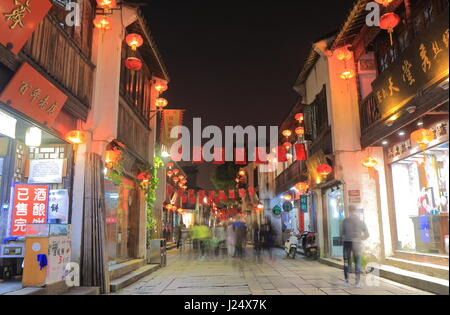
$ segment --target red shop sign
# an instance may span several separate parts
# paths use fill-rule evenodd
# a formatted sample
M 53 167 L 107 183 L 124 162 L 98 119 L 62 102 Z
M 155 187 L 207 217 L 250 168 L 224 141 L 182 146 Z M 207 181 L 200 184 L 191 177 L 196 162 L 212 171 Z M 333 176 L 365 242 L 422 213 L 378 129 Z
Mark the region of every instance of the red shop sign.
M 44 125 L 51 127 L 61 110 L 68 97 L 44 77 L 30 65 L 25 62 L 20 68 L 4 90 L 0 97 L 0 101 L 7 104 L 20 112 Z
M 27 224 L 46 224 L 48 215 L 49 191 L 49 185 L 44 185 L 14 184 L 14 193 L 11 226 L 11 236 L 23 236 L 27 235 Z
M 2 0 L 0 3 L 0 43 L 6 47 L 10 46 L 13 53 L 18 54 L 37 27 L 51 8 L 52 4 L 49 0 Z

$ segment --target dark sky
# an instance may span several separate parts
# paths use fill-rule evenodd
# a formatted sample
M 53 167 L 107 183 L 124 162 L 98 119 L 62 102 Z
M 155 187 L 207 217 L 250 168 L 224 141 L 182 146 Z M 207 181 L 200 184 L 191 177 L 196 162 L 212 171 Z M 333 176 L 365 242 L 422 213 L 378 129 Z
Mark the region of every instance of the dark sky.
M 185 125 L 190 126 L 194 116 L 202 118 L 204 126 L 211 124 L 221 126 L 251 125 L 260 126 L 279 125 L 296 101 L 297 95 L 292 88 L 313 41 L 340 28 L 353 4 L 354 0 L 242 0 L 151 0 L 145 9 L 153 35 L 168 69 L 171 79 L 169 90 L 165 95 L 169 102 L 169 108 L 186 109 Z M 207 186 L 212 167 L 205 166 L 200 177 L 200 185 Z

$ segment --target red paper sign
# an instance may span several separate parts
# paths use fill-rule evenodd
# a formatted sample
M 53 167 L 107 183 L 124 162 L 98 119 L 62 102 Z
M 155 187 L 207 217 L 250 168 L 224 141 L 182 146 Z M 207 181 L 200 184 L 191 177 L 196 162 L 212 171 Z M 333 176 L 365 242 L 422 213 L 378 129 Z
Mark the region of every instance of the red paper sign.
M 245 198 L 246 196 L 246 190 L 242 188 L 243 189 L 239 189 L 239 197 L 241 198 Z
M 225 162 L 225 149 L 223 148 L 219 148 L 215 147 L 214 150 L 214 164 L 224 164 Z
M 299 161 L 306 161 L 307 159 L 306 151 L 305 149 L 305 145 L 303 144 L 295 144 L 296 160 Z
M 199 202 L 204 202 L 204 200 L 206 196 L 206 194 L 204 190 L 200 190 L 199 193 Z
M 183 110 L 164 110 L 162 115 L 161 134 L 161 144 L 165 145 L 166 147 L 170 149 L 172 145 L 178 139 L 172 138 L 170 136 L 172 129 L 178 126 L 181 126 L 183 121 Z
M 209 195 L 208 197 L 210 201 L 214 201 L 216 193 L 215 195 L 215 191 L 209 191 Z
M 20 68 L 4 90 L 0 97 L 0 101 L 7 104 L 13 108 L 41 123 L 46 126 L 51 127 L 62 109 L 68 97 L 26 62 Z
M 49 195 L 49 186 L 45 185 L 14 184 L 14 189 L 13 210 L 11 225 L 11 236 L 25 236 L 27 233 L 27 224 L 47 224 Z
M 247 164 L 246 149 L 244 148 L 235 148 L 234 152 L 235 154 L 235 164 L 239 165 L 243 165 Z
M 188 191 L 189 201 L 190 204 L 195 204 L 196 202 L 195 194 L 195 190 L 192 190 L 192 189 Z
M 18 54 L 37 27 L 51 8 L 52 4 L 49 0 L 2 0 L 0 3 L 0 43 L 7 47 L 9 46 L 14 54 Z
M 236 198 L 235 190 L 233 189 L 234 190 L 229 190 L 229 198 L 233 200 L 237 199 Z
M 219 199 L 224 202 L 227 202 L 227 197 L 225 193 L 226 192 L 222 190 L 220 191 L 219 192 Z

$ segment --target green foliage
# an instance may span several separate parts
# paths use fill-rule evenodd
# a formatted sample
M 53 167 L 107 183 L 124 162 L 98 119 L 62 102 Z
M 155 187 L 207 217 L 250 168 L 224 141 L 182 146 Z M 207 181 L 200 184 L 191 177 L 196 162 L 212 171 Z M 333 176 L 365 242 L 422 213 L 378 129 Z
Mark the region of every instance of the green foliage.
M 241 167 L 231 162 L 226 163 L 221 165 L 217 167 L 214 174 L 211 179 L 211 181 L 214 185 L 217 190 L 225 190 L 234 189 L 236 184 L 235 180 L 238 172 Z
M 123 162 L 123 158 L 120 158 L 117 163 L 114 164 L 108 171 L 107 176 L 108 180 L 112 182 L 115 186 L 121 186 L 123 182 L 124 166 Z
M 148 183 L 138 182 L 140 190 L 144 192 L 145 197 L 146 211 L 146 218 L 147 240 L 147 244 L 149 244 L 156 226 L 156 220 L 154 217 L 154 204 L 156 200 L 156 193 L 158 186 L 159 182 L 158 175 L 158 170 L 164 166 L 162 159 L 158 157 L 155 157 L 153 165 L 149 166 L 147 170 L 145 170 L 150 176 Z

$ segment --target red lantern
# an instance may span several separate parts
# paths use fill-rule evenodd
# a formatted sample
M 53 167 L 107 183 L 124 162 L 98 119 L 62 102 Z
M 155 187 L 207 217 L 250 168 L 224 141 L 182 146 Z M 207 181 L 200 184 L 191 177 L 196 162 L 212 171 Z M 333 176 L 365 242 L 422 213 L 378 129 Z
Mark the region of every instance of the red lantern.
M 174 163 L 171 162 L 167 164 L 167 166 L 170 170 L 171 169 L 175 166 Z
M 167 84 L 163 82 L 160 82 L 155 85 L 155 87 L 156 91 L 160 93 L 160 94 L 168 90 L 168 88 Z
M 322 164 L 317 167 L 317 173 L 323 177 L 327 177 L 331 174 L 333 170 L 331 166 L 327 164 Z
M 414 131 L 411 135 L 411 140 L 415 143 L 419 144 L 421 150 L 426 150 L 427 146 L 431 142 L 436 139 L 434 132 L 430 129 L 421 129 Z
M 380 28 L 389 32 L 390 36 L 391 45 L 393 45 L 393 37 L 392 35 L 394 31 L 395 27 L 397 27 L 401 20 L 400 16 L 395 13 L 391 12 L 392 13 L 387 13 L 382 16 L 380 20 Z
M 283 130 L 282 135 L 287 138 L 288 138 L 292 135 L 292 131 L 287 129 L 288 130 Z
M 96 0 L 97 4 L 98 7 L 105 10 L 110 10 L 116 8 L 117 4 L 117 1 L 115 0 Z
M 139 71 L 142 69 L 143 65 L 142 61 L 138 58 L 134 57 L 130 57 L 125 60 L 125 65 L 128 70 L 133 71 Z
M 176 184 L 181 180 L 176 176 L 172 179 L 175 184 Z
M 283 148 L 284 147 L 286 151 L 290 151 L 291 147 L 292 149 L 292 144 L 290 142 L 286 142 L 283 144 Z
M 169 178 L 173 176 L 173 171 L 170 171 L 170 169 L 167 173 L 167 175 Z
M 345 80 L 349 80 L 353 78 L 355 76 L 355 72 L 351 69 L 345 69 L 341 75 L 340 74 L 341 79 Z
M 309 188 L 309 184 L 305 182 L 300 182 L 295 185 L 295 189 L 300 192 L 304 192 L 308 190 Z
M 99 30 L 107 31 L 112 29 L 112 22 L 108 17 L 99 15 L 99 16 L 96 17 L 93 22 L 96 28 L 101 29 Z
M 166 99 L 162 98 L 157 98 L 155 102 L 155 106 L 160 109 L 161 109 L 165 108 L 168 104 L 168 101 Z
M 105 164 L 107 168 L 111 168 L 118 163 L 122 156 L 122 152 L 121 151 L 116 149 L 117 150 L 111 149 L 113 150 L 109 150 L 105 151 Z
M 180 172 L 180 170 L 179 169 L 175 169 L 173 170 L 174 174 L 174 175 L 178 175 Z
M 352 57 L 352 52 L 346 47 L 342 47 L 344 48 L 340 48 L 335 51 L 336 58 L 341 61 L 349 61 Z
M 298 113 L 297 115 L 296 113 L 295 119 L 300 123 L 302 123 L 304 120 L 304 114 L 302 113 Z
M 149 182 L 152 176 L 151 175 L 148 171 L 144 171 L 144 172 L 139 173 L 136 177 L 137 180 L 142 182 L 145 183 Z
M 133 34 L 135 33 L 127 35 L 126 40 L 127 45 L 134 51 L 138 50 L 136 49 L 142 46 L 144 42 L 142 36 L 138 34 Z
M 386 7 L 390 5 L 393 1 L 394 0 L 375 0 L 375 2 Z
M 303 136 L 305 132 L 305 131 L 304 127 L 299 127 L 295 129 L 296 134 L 299 136 Z
M 368 157 L 365 159 L 361 161 L 362 165 L 367 168 L 374 168 L 378 165 L 378 161 L 374 158 L 372 157 Z

